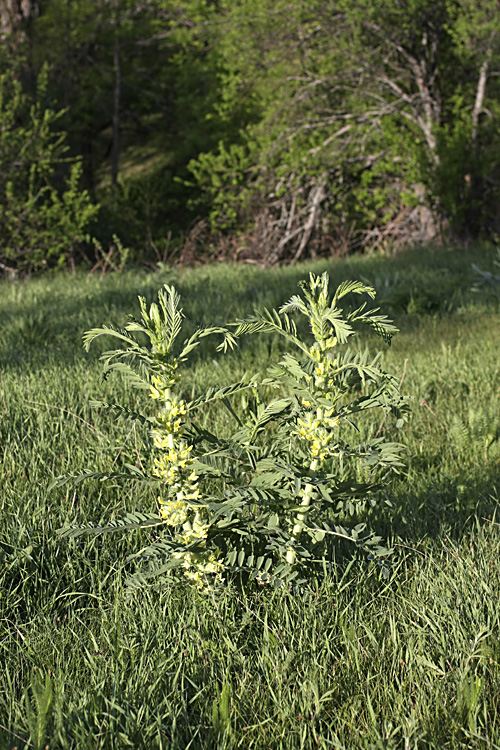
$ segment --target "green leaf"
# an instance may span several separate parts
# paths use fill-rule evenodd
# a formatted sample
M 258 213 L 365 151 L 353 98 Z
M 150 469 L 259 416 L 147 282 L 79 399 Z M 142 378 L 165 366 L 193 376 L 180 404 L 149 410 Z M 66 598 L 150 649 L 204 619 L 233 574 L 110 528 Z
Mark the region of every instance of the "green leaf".
M 90 330 L 84 333 L 83 338 L 84 346 L 86 351 L 89 351 L 91 343 L 97 338 L 104 335 L 108 335 L 121 340 L 125 342 L 130 348 L 134 349 L 139 348 L 139 346 L 136 340 L 126 334 L 123 330 L 110 326 L 105 325 L 100 328 Z
M 122 518 L 109 522 L 106 526 L 88 524 L 80 527 L 64 527 L 56 531 L 61 538 L 74 538 L 85 535 L 96 535 L 120 531 L 142 529 L 165 525 L 165 521 L 156 514 L 149 514 L 137 512 L 128 514 Z
M 46 745 L 48 727 L 52 717 L 53 709 L 53 699 L 54 695 L 52 679 L 47 672 L 44 680 L 42 675 L 38 670 L 32 675 L 31 685 L 34 707 L 27 691 L 25 693 L 26 712 L 29 726 L 32 746 L 37 750 L 42 750 Z
M 334 294 L 332 302 L 332 307 L 336 306 L 337 302 L 348 294 L 352 293 L 357 294 L 361 294 L 366 293 L 374 300 L 376 293 L 372 286 L 368 286 L 361 282 L 352 280 L 343 282 L 338 286 Z

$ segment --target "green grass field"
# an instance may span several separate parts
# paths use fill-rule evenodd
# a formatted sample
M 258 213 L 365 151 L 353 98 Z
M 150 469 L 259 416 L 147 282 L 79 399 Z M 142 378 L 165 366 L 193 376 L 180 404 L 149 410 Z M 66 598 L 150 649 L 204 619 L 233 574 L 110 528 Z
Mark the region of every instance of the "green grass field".
M 103 277 L 54 275 L 15 284 L 0 283 L 0 498 L 2 511 L 0 519 L 0 748 L 92 749 L 287 748 L 500 748 L 500 359 L 500 298 L 494 289 L 470 290 L 477 277 L 470 264 L 493 271 L 494 250 L 411 251 L 394 257 L 357 258 L 273 269 L 220 265 L 152 273 L 136 270 Z M 56 530 L 66 524 L 106 521 L 128 509 L 153 509 L 147 489 L 90 482 L 47 491 L 54 476 L 134 462 L 146 449 L 146 437 L 128 423 L 114 422 L 88 405 L 95 398 L 133 405 L 141 397 L 114 377 L 102 382 L 99 344 L 86 355 L 80 342 L 83 332 L 104 323 L 122 325 L 127 314 L 138 312 L 137 294 L 152 298 L 165 282 L 176 284 L 182 296 L 187 328 L 219 323 L 286 301 L 309 271 L 327 270 L 334 282 L 357 277 L 376 286 L 377 301 L 402 329 L 384 355 L 385 367 L 402 378 L 402 391 L 413 398 L 409 424 L 399 432 L 388 421 L 383 433 L 406 444 L 408 470 L 386 490 L 394 508 L 381 504 L 369 512 L 369 522 L 393 547 L 394 568 L 388 581 L 362 557 L 341 558 L 333 573 L 316 577 L 299 591 L 230 585 L 215 597 L 174 581 L 125 596 L 126 556 L 143 545 L 145 532 L 60 542 Z M 209 386 L 227 383 L 276 359 L 283 344 L 262 335 L 228 356 L 218 355 L 210 341 L 201 347 L 183 381 L 188 396 Z M 53 698 L 36 678 L 50 674 Z M 223 419 L 215 408 L 203 416 L 208 422 Z M 380 349 L 379 339 L 369 336 L 363 344 Z

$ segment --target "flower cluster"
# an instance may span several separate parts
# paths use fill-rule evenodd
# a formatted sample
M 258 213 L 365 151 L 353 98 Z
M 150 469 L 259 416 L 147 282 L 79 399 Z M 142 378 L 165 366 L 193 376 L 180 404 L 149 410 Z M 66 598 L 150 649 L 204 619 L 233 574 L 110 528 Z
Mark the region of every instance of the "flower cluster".
M 331 452 L 334 430 L 339 425 L 339 418 L 334 415 L 334 408 L 326 408 L 318 407 L 315 411 L 310 408 L 314 405 L 309 401 L 302 399 L 302 404 L 308 411 L 298 419 L 295 434 L 307 441 L 311 459 L 314 463 L 313 469 L 328 458 Z M 316 341 L 309 349 L 310 358 L 315 363 L 314 374 L 311 378 L 311 383 L 315 391 L 325 397 L 331 392 L 333 385 L 333 373 L 338 363 L 337 359 L 332 359 L 329 352 L 337 346 L 337 337 L 329 336 L 320 341 Z
M 303 417 L 298 419 L 296 434 L 308 441 L 310 455 L 313 460 L 317 460 L 321 463 L 329 457 L 334 436 L 334 429 L 339 424 L 339 417 L 333 417 L 333 409 L 324 410 L 318 409 L 315 413 L 309 410 Z
M 209 526 L 206 522 L 207 506 L 203 504 L 199 487 L 199 477 L 193 466 L 193 446 L 184 439 L 185 421 L 188 411 L 186 402 L 171 392 L 171 387 L 181 379 L 176 372 L 175 360 L 164 377 L 153 375 L 150 393 L 151 397 L 161 402 L 162 406 L 155 419 L 152 434 L 154 445 L 161 453 L 154 460 L 153 475 L 165 481 L 166 487 L 166 496 L 158 498 L 160 513 L 166 524 L 176 528 L 175 539 L 185 546 L 196 543 L 203 548 L 206 544 Z M 206 574 L 215 574 L 220 580 L 223 569 L 223 562 L 217 559 L 216 552 L 178 552 L 173 555 L 178 559 L 182 559 L 181 566 L 184 570 L 184 575 L 202 588 Z
M 322 341 L 317 341 L 309 350 L 310 359 L 315 363 L 313 382 L 316 390 L 321 391 L 322 395 L 326 396 L 331 391 L 333 384 L 333 374 L 338 365 L 338 360 L 331 357 L 330 353 L 337 345 L 337 337 L 330 336 Z
M 178 365 L 178 361 L 174 359 L 167 365 L 165 365 L 166 370 L 161 377 L 156 375 L 152 375 L 152 384 L 150 388 L 150 394 L 153 399 L 165 400 L 170 393 L 170 388 L 180 381 L 180 375 L 177 371 Z
M 193 553 L 189 552 L 183 553 L 174 553 L 174 557 L 182 557 L 182 561 L 181 566 L 184 570 L 185 577 L 195 583 L 201 590 L 206 584 L 206 576 L 210 574 L 215 576 L 217 580 L 222 580 L 223 562 L 216 557 L 219 550 L 213 552 Z
M 335 429 L 339 423 L 339 417 L 334 415 L 336 410 L 332 407 L 328 408 L 318 405 L 315 409 L 310 401 L 302 400 L 302 405 L 307 410 L 298 419 L 294 434 L 306 441 L 310 463 L 308 468 L 312 472 L 316 472 L 324 462 L 330 457 L 337 446 L 334 441 Z M 338 359 L 333 359 L 330 352 L 337 346 L 337 338 L 326 334 L 311 322 L 312 328 L 315 338 L 315 342 L 309 349 L 310 358 L 314 364 L 314 373 L 310 380 L 311 389 L 324 398 L 330 394 L 334 386 L 333 375 L 338 363 Z M 300 536 L 307 518 L 307 509 L 311 502 L 314 491 L 312 483 L 308 483 L 302 488 L 300 504 L 304 510 L 297 513 L 292 528 L 292 535 L 297 541 Z M 294 548 L 288 548 L 285 559 L 291 564 L 295 564 L 296 554 Z

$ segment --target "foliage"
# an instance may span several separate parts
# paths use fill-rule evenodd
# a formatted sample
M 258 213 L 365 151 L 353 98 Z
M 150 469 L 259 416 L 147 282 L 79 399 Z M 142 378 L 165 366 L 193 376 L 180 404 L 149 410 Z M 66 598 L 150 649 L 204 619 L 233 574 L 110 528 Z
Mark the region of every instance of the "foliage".
M 260 583 L 290 581 L 324 558 L 331 536 L 349 540 L 369 553 L 371 558 L 388 554 L 374 534 L 367 532 L 365 522 L 349 528 L 344 521 L 374 501 L 389 471 L 401 466 L 400 446 L 377 436 L 354 441 L 358 414 L 378 407 L 397 415 L 402 426 L 406 407 L 399 394 L 396 380 L 381 369 L 378 359 L 345 347 L 359 325 L 368 325 L 389 344 L 396 329 L 388 319 L 365 304 L 344 314 L 339 303 L 349 294 L 376 296 L 373 289 L 359 282 L 343 282 L 330 299 L 327 273 L 301 284 L 303 295 L 295 295 L 279 310 L 265 311 L 234 325 L 234 331 L 215 327 L 198 330 L 179 347 L 177 342 L 183 323 L 176 288 L 166 285 L 148 311 L 144 297 L 140 298 L 141 320 L 131 319 L 123 331 L 107 326 L 89 331 L 84 338 L 86 348 L 99 336 L 110 335 L 126 345 L 102 354 L 105 377 L 115 371 L 127 378 L 133 387 L 148 391 L 159 407 L 154 417 L 141 416 L 115 404 L 103 404 L 113 413 L 150 425 L 156 455 L 150 477 L 128 464 L 125 471 L 86 476 L 117 480 L 138 478 L 152 483 L 161 518 L 132 514 L 106 527 L 100 525 L 62 531 L 67 536 L 163 525 L 162 534 L 137 556 L 148 563 L 146 577 L 159 576 L 178 566 L 187 578 L 204 587 L 208 573 L 220 581 L 229 571 L 245 571 Z M 266 332 L 280 335 L 298 352 L 287 352 L 260 383 L 255 377 L 213 390 L 189 402 L 179 395 L 180 367 L 203 337 L 216 333 L 225 334 L 221 348 L 233 347 L 238 337 Z M 192 415 L 215 400 L 220 400 L 237 422 L 237 432 L 223 438 L 198 425 Z M 291 315 L 296 312 L 306 318 L 312 332 L 312 345 L 303 340 Z M 248 389 L 252 395 L 243 397 L 244 416 L 240 419 L 231 402 L 235 395 Z M 279 390 L 278 397 L 264 403 L 262 388 Z M 148 348 L 140 344 L 137 332 L 149 338 Z
M 88 192 L 81 188 L 82 165 L 80 161 L 68 158 L 64 133 L 57 129 L 61 115 L 45 105 L 47 81 L 46 73 L 39 78 L 36 99 L 30 106 L 28 95 L 24 94 L 20 84 L 7 73 L 0 76 L 0 117 L 2 124 L 0 135 L 0 267 L 9 272 L 30 271 L 53 265 L 61 265 L 75 257 L 79 246 L 85 243 L 88 231 L 97 214 L 98 206 L 92 203 Z
M 180 178 L 187 178 L 186 165 L 192 156 L 221 136 L 212 134 L 216 127 L 206 116 L 216 85 L 205 47 L 191 38 L 190 28 L 206 22 L 213 14 L 204 2 L 179 2 L 174 6 L 164 0 L 145 0 L 139 4 L 130 0 L 99 1 L 75 0 L 69 5 L 63 0 L 49 0 L 33 28 L 34 55 L 37 65 L 50 62 L 50 94 L 66 108 L 64 121 L 73 153 L 82 155 L 85 186 L 102 206 L 96 237 L 106 247 L 112 240 L 112 235 L 117 234 L 133 249 L 135 261 L 150 260 L 169 232 L 179 241 L 194 216 L 186 206 L 192 196 Z
M 237 132 L 229 132 L 216 148 L 193 159 L 189 166 L 209 202 L 214 228 L 241 226 L 254 238 L 254 250 L 274 262 L 286 257 L 302 258 L 307 246 L 315 253 L 322 244 L 342 250 L 342 235 L 348 246 L 394 246 L 431 237 L 445 224 L 452 234 L 477 236 L 487 228 L 492 231 L 499 160 L 497 143 L 491 129 L 497 116 L 497 102 L 490 83 L 491 66 L 499 55 L 498 17 L 493 4 L 433 2 L 385 3 L 381 13 L 379 4 L 363 0 L 326 6 L 322 2 L 294 5 L 245 0 L 224 10 L 225 23 L 218 35 L 219 65 L 231 82 L 218 113 L 223 118 L 242 101 L 251 102 L 254 110 Z
M 33 707 L 27 690 L 25 696 L 28 724 L 30 729 L 31 743 L 35 750 L 42 750 L 46 745 L 46 741 L 53 711 L 53 686 L 50 674 L 46 673 L 45 681 L 39 671 L 35 671 L 32 678 L 31 687 L 35 707 Z
M 388 250 L 440 238 L 494 238 L 498 233 L 500 154 L 498 133 L 499 101 L 494 82 L 500 58 L 500 25 L 495 0 L 355 1 L 223 0 L 180 0 L 173 5 L 165 0 L 71 0 L 31 0 L 29 20 L 11 41 L 18 53 L 3 58 L 9 77 L 20 81 L 27 92 L 45 65 L 49 66 L 47 93 L 55 113 L 63 111 L 58 125 L 67 132 L 68 153 L 82 159 L 82 185 L 102 207 L 95 235 L 104 248 L 116 233 L 132 251 L 131 259 L 150 262 L 164 256 L 165 237 L 173 237 L 170 255 L 185 245 L 183 259 L 220 255 L 266 260 L 269 264 L 367 248 Z M 18 115 L 24 126 L 29 128 L 29 112 Z

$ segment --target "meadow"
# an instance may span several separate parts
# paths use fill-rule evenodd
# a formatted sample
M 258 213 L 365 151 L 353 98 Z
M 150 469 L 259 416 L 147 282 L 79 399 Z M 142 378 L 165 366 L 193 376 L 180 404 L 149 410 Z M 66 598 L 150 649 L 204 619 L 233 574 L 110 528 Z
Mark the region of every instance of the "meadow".
M 473 288 L 479 277 L 471 264 L 494 272 L 495 251 L 485 248 L 445 250 L 421 249 L 395 255 L 326 260 L 272 269 L 220 264 L 182 270 L 166 267 L 154 273 L 136 269 L 109 275 L 53 275 L 0 285 L 0 480 L 0 748 L 164 748 L 347 749 L 500 748 L 500 360 L 500 287 Z M 82 333 L 104 323 L 122 326 L 128 313 L 136 313 L 139 293 L 151 301 L 164 283 L 174 284 L 181 294 L 187 329 L 221 323 L 285 302 L 309 272 L 326 270 L 335 282 L 359 278 L 377 288 L 377 303 L 401 328 L 389 349 L 371 334 L 359 343 L 382 350 L 385 367 L 401 379 L 401 391 L 412 399 L 410 421 L 399 431 L 388 419 L 379 429 L 405 445 L 406 470 L 392 481 L 381 504 L 367 512 L 370 524 L 391 546 L 393 566 L 387 579 L 361 555 L 340 556 L 336 566 L 297 589 L 237 585 L 231 581 L 215 595 L 174 580 L 126 593 L 127 557 L 144 543 L 144 532 L 61 541 L 56 531 L 64 526 L 107 521 L 126 510 L 153 509 L 146 486 L 91 482 L 48 490 L 54 476 L 133 463 L 148 450 L 147 435 L 128 423 L 115 421 L 89 404 L 96 399 L 135 406 L 140 396 L 116 376 L 103 381 L 99 355 L 107 342 L 82 350 Z M 227 355 L 219 355 L 209 341 L 199 348 L 182 382 L 189 398 L 209 386 L 233 382 L 246 371 L 264 370 L 282 352 L 282 344 L 271 336 L 257 336 Z M 207 422 L 223 419 L 216 407 L 203 415 Z

